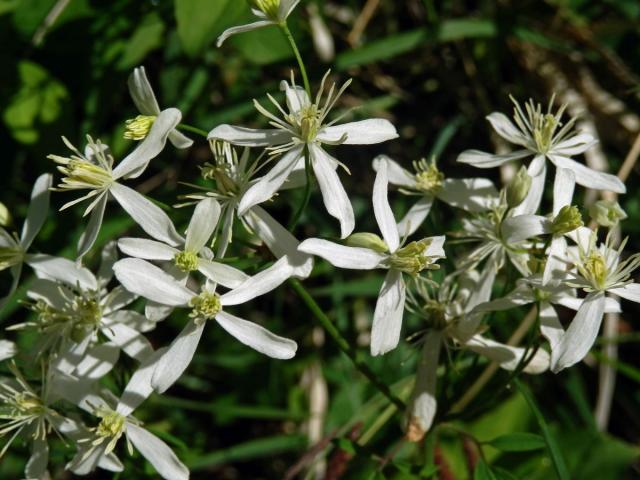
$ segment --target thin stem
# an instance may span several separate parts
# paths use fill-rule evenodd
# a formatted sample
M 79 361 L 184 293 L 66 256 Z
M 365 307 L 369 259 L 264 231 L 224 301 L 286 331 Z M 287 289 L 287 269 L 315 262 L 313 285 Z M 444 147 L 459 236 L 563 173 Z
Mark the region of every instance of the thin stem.
M 202 129 L 189 125 L 181 123 L 177 125 L 178 129 L 189 132 L 194 133 L 203 137 L 206 138 L 208 137 L 208 132 Z
M 288 228 L 291 232 L 294 229 L 301 217 L 309 202 L 311 194 L 311 184 L 312 180 L 311 171 L 310 157 L 309 152 L 307 147 L 305 147 L 305 168 L 306 180 L 303 200 L 300 206 L 297 210 L 289 223 Z
M 286 22 L 281 22 L 280 27 L 289 42 L 290 45 L 298 63 L 303 79 L 304 87 L 310 99 L 311 97 L 311 90 L 306 68 L 303 61 L 300 53 L 297 46 L 294 38 L 290 31 Z
M 341 350 L 348 356 L 354 365 L 369 381 L 374 386 L 392 403 L 402 412 L 406 407 L 403 401 L 393 394 L 387 385 L 381 382 L 376 375 L 359 356 L 358 353 L 342 335 L 328 317 L 324 313 L 320 307 L 298 280 L 291 278 L 289 282 L 298 295 L 307 306 L 311 312 L 333 339 Z

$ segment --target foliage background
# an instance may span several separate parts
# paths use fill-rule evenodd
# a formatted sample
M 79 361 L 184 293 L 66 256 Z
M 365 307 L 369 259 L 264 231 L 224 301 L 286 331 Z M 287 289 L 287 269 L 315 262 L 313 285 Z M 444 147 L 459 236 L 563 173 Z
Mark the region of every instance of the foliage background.
M 353 176 L 345 184 L 352 195 L 359 231 L 375 228 L 369 207 L 373 174 L 369 163 L 375 154 L 386 153 L 403 163 L 436 154 L 443 172 L 457 178 L 479 174 L 454 162 L 458 153 L 467 148 L 494 150 L 501 147 L 483 117 L 493 110 L 511 111 L 508 94 L 545 103 L 552 93 L 574 92 L 586 107 L 585 117 L 596 126 L 609 171 L 616 172 L 640 129 L 639 73 L 640 69 L 640 5 L 636 0 L 459 1 L 304 1 L 289 20 L 315 83 L 329 67 L 338 80 L 355 79 L 340 107 L 357 107 L 352 116 L 386 116 L 397 126 L 401 140 L 367 148 L 337 147 Z M 125 119 L 136 115 L 125 82 L 134 66 L 145 65 L 161 105 L 179 107 L 187 123 L 208 130 L 223 122 L 259 127 L 262 121 L 251 101 L 278 90 L 278 81 L 287 77 L 295 62 L 281 33 L 274 27 L 232 38 L 221 50 L 214 47 L 215 38 L 227 27 L 249 19 L 247 4 L 237 0 L 93 0 L 0 0 L 0 147 L 2 154 L 1 198 L 17 220 L 25 216 L 31 184 L 40 173 L 54 169 L 48 153 L 63 153 L 62 134 L 79 146 L 87 133 L 110 145 L 117 160 L 134 146 L 122 137 Z M 146 424 L 173 446 L 198 479 L 282 479 L 311 447 L 304 428 L 310 417 L 308 387 L 302 379 L 319 364 L 330 394 L 324 432 L 337 434 L 325 451 L 334 479 L 429 479 L 427 448 L 402 441 L 401 415 L 391 414 L 364 448 L 352 443 L 378 419 L 387 406 L 317 327 L 290 288 L 285 287 L 257 302 L 245 314 L 298 341 L 301 347 L 295 361 L 270 361 L 210 328 L 186 377 L 164 397 L 153 396 L 141 411 Z M 573 479 L 639 478 L 640 376 L 636 304 L 625 304 L 618 361 L 609 360 L 619 372 L 608 434 L 597 433 L 592 413 L 598 389 L 598 359 L 560 373 L 526 379 L 567 461 Z M 381 276 L 339 271 L 320 263 L 306 284 L 346 337 L 363 344 Z M 481 442 L 512 432 L 540 431 L 526 403 L 501 371 L 462 416 L 449 419 Z M 188 191 L 179 181 L 194 181 L 200 164 L 211 157 L 207 143 L 200 139 L 186 154 L 169 148 L 152 163 L 138 188 L 169 204 Z M 476 478 L 553 478 L 546 450 L 513 453 L 487 446 L 483 449 L 492 472 L 475 471 Z M 65 194 L 54 194 L 50 220 L 34 245 L 42 251 L 70 256 L 84 225 L 78 210 L 53 215 L 66 200 Z M 442 428 L 435 460 L 448 467 L 454 479 L 467 478 L 470 460 L 478 459 L 466 436 Z M 389 384 L 400 383 L 415 371 L 416 349 L 408 342 L 384 358 L 368 359 L 372 368 Z M 443 414 L 484 369 L 483 363 L 460 365 L 451 357 L 439 410 Z M 640 200 L 637 169 L 628 181 L 628 194 L 619 201 L 631 218 L 622 226 L 631 251 L 640 251 Z M 309 8 L 317 8 L 335 40 L 336 57 L 327 64 L 317 59 L 308 22 Z M 316 193 L 296 232 L 299 237 L 337 234 L 335 223 L 324 213 Z M 113 206 L 98 243 L 134 231 L 133 223 Z M 14 449 L 0 464 L 0 478 L 20 478 L 27 450 Z M 441 204 L 425 233 L 440 234 L 457 228 L 456 215 Z M 285 224 L 300 199 L 294 191 L 270 208 Z M 358 41 L 350 43 L 350 34 L 365 5 L 378 6 Z M 133 458 L 121 478 L 156 478 L 140 458 Z M 185 320 L 177 316 L 151 339 L 158 345 L 167 344 Z M 24 288 L 0 315 L 5 326 L 26 315 L 18 303 Z M 496 329 L 507 338 L 519 318 L 496 315 Z M 185 225 L 187 209 L 174 213 L 177 225 Z M 59 449 L 51 461 L 61 467 L 67 459 Z M 403 332 L 416 332 L 421 326 L 411 318 Z M 126 372 L 111 384 L 116 390 L 126 383 Z M 394 208 L 401 213 L 407 206 L 395 195 Z M 61 13 L 50 25 L 46 19 L 61 6 Z M 69 478 L 61 470 L 53 472 L 55 478 Z M 99 472 L 94 478 L 111 478 Z

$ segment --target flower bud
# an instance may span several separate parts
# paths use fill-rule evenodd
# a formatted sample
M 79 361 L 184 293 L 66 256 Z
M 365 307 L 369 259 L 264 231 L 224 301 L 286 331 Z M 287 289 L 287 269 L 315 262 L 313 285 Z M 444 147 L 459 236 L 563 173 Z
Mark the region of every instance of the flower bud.
M 7 208 L 4 204 L 0 202 L 0 226 L 4 227 L 10 225 L 12 221 L 12 218 L 10 213 Z
M 523 165 L 518 172 L 513 178 L 506 189 L 506 195 L 507 203 L 510 208 L 515 208 L 523 202 L 527 196 L 531 187 L 532 179 L 528 173 L 526 168 Z
M 389 249 L 385 241 L 375 234 L 366 232 L 361 232 L 353 234 L 346 239 L 346 243 L 348 246 L 365 248 L 373 250 L 380 253 L 386 253 Z
M 609 228 L 615 227 L 620 221 L 626 219 L 627 215 L 617 202 L 612 200 L 600 200 L 589 207 L 589 214 L 592 219 L 598 223 L 598 225 Z
M 584 225 L 582 219 L 580 212 L 576 206 L 566 205 L 560 209 L 559 213 L 553 220 L 551 228 L 553 234 L 562 235 L 570 232 Z

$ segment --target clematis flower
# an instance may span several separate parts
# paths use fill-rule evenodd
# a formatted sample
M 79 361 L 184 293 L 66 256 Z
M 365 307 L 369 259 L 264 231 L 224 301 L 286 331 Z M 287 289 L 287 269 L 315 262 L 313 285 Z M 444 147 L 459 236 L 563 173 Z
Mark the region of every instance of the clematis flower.
M 147 138 L 136 149 L 113 169 L 114 160 L 107 146 L 87 136 L 88 144 L 83 155 L 63 136 L 63 141 L 72 152 L 71 157 L 63 157 L 56 155 L 47 156 L 59 165 L 58 169 L 64 176 L 58 187 L 59 191 L 89 190 L 89 193 L 62 206 L 61 211 L 85 200 L 91 200 L 83 215 L 91 214 L 87 227 L 80 239 L 78 247 L 78 257 L 82 258 L 94 244 L 101 226 L 107 201 L 110 194 L 145 232 L 155 238 L 160 238 L 167 243 L 174 245 L 179 244 L 180 238 L 168 217 L 159 207 L 136 191 L 117 181 L 137 177 L 144 171 L 151 159 L 158 155 L 163 148 L 170 130 L 180 121 L 180 112 L 174 109 L 168 109 L 158 116 Z
M 7 340 L 0 340 L 0 362 L 13 357 L 17 354 L 17 347 L 14 342 Z
M 249 0 L 252 12 L 259 20 L 253 23 L 230 28 L 224 31 L 217 39 L 217 47 L 220 47 L 226 39 L 233 35 L 246 32 L 273 25 L 280 25 L 285 23 L 287 18 L 298 4 L 301 0 Z
M 157 267 L 143 260 L 130 258 L 118 261 L 114 267 L 116 276 L 125 288 L 160 304 L 191 309 L 190 320 L 159 361 L 154 372 L 152 384 L 161 393 L 167 390 L 183 373 L 191 361 L 208 320 L 214 320 L 225 330 L 242 343 L 270 357 L 280 359 L 291 359 L 295 354 L 298 345 L 293 341 L 276 335 L 256 324 L 227 313 L 226 307 L 241 304 L 270 291 L 282 283 L 283 279 L 272 272 L 283 272 L 285 276 L 289 274 L 286 268 L 280 268 L 286 260 L 279 260 L 274 268 L 258 273 L 244 282 L 237 288 L 221 295 L 210 286 L 205 284 L 200 293 L 194 292 Z
M 347 246 L 320 239 L 307 239 L 301 243 L 299 249 L 303 252 L 322 257 L 336 267 L 362 270 L 383 269 L 388 270 L 379 295 L 374 314 L 371 337 L 371 355 L 383 354 L 395 348 L 399 341 L 406 296 L 406 288 L 404 275 L 414 276 L 426 269 L 439 268 L 434 262 L 445 256 L 443 248 L 444 236 L 426 238 L 401 246 L 397 225 L 387 199 L 388 179 L 386 163 L 382 163 L 377 173 L 373 191 L 373 205 L 375 216 L 383 238 L 371 233 L 355 234 L 348 241 L 352 246 Z
M 608 235 L 604 244 L 596 245 L 596 233 L 584 228 L 576 231 L 574 236 L 578 245 L 578 257 L 576 261 L 576 270 L 565 283 L 570 286 L 584 290 L 587 295 L 557 347 L 558 356 L 553 369 L 555 373 L 582 360 L 590 350 L 598 334 L 607 303 L 607 292 L 640 304 L 640 284 L 632 282 L 631 273 L 640 266 L 640 254 L 634 254 L 622 261 L 622 255 L 626 239 L 617 250 L 612 247 L 611 233 Z
M 330 87 L 325 100 L 323 98 L 329 71 L 323 78 L 319 91 L 313 103 L 304 90 L 292 83 L 282 82 L 281 87 L 285 92 L 288 113 L 270 96 L 272 102 L 283 117 L 279 118 L 254 101 L 256 108 L 269 119 L 273 129 L 252 129 L 221 124 L 209 133 L 208 138 L 223 140 L 235 145 L 254 147 L 267 147 L 272 157 L 282 154 L 270 171 L 249 188 L 243 196 L 238 206 L 238 214 L 243 215 L 248 209 L 269 199 L 280 189 L 295 168 L 301 164 L 309 164 L 315 173 L 328 213 L 339 220 L 341 228 L 341 238 L 348 236 L 354 229 L 354 215 L 350 200 L 336 172 L 336 167 L 341 164 L 323 149 L 323 144 L 337 145 L 342 144 L 374 144 L 397 138 L 397 132 L 389 121 L 382 119 L 372 119 L 336 125 L 339 119 L 326 123 L 327 116 L 350 82 L 345 83 L 337 92 L 335 84 Z
M 48 214 L 50 193 L 53 178 L 51 174 L 44 174 L 37 178 L 31 193 L 31 199 L 26 218 L 19 239 L 17 234 L 11 235 L 4 228 L 0 227 L 0 271 L 10 269 L 13 280 L 9 291 L 0 301 L 0 308 L 17 288 L 24 263 L 29 263 L 30 256 L 27 252 L 42 227 Z
M 126 125 L 127 129 L 124 136 L 129 139 L 136 140 L 142 140 L 146 139 L 150 132 L 152 125 L 166 112 L 170 112 L 173 119 L 178 118 L 176 124 L 171 127 L 173 121 L 168 123 L 165 127 L 169 129 L 167 137 L 174 147 L 181 149 L 189 148 L 194 142 L 175 128 L 180 121 L 181 116 L 176 116 L 176 109 L 170 109 L 161 111 L 152 88 L 147 78 L 144 67 L 136 67 L 128 80 L 129 91 L 133 101 L 140 114 L 135 119 L 127 120 Z
M 452 206 L 471 212 L 479 212 L 487 210 L 498 201 L 498 193 L 490 180 L 483 178 L 457 179 L 445 178 L 443 173 L 437 167 L 434 161 L 428 162 L 424 159 L 413 163 L 415 173 L 411 173 L 386 155 L 380 155 L 373 160 L 373 167 L 376 172 L 382 162 L 387 162 L 389 182 L 394 185 L 398 186 L 401 193 L 418 197 L 417 201 L 398 224 L 398 228 L 401 235 L 412 235 L 417 230 L 427 217 L 436 198 Z
M 473 165 L 479 168 L 489 168 L 496 167 L 511 161 L 534 157 L 527 170 L 533 181 L 528 197 L 517 209 L 520 214 L 533 214 L 538 209 L 542 196 L 546 174 L 546 159 L 557 167 L 573 171 L 577 183 L 587 188 L 599 190 L 607 190 L 618 193 L 626 193 L 626 187 L 616 176 L 594 170 L 570 158 L 582 153 L 598 142 L 588 133 L 576 133 L 573 129 L 576 119 L 572 118 L 564 124 L 560 121 L 567 106 L 561 106 L 555 113 L 553 109 L 553 96 L 545 113 L 541 105 L 529 100 L 524 109 L 512 98 L 514 105 L 514 124 L 504 114 L 495 112 L 486 117 L 498 135 L 520 148 L 508 154 L 498 155 L 476 150 L 465 150 L 458 158 L 459 162 Z

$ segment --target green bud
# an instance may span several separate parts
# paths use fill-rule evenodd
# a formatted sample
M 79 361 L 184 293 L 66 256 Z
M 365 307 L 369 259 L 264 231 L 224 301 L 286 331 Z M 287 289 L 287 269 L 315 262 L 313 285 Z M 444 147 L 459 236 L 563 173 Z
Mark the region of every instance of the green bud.
M 562 235 L 570 232 L 584 225 L 580 212 L 576 206 L 565 205 L 567 206 L 562 207 L 557 216 L 554 218 L 551 229 L 553 234 Z
M 526 168 L 523 165 L 518 172 L 513 178 L 506 189 L 506 195 L 507 203 L 510 208 L 515 208 L 523 202 L 527 196 L 531 188 L 532 178 L 528 173 Z
M 354 247 L 358 247 L 370 249 L 382 253 L 386 253 L 389 249 L 385 241 L 376 234 L 366 232 L 354 233 L 346 239 L 346 245 Z
M 12 221 L 12 218 L 10 213 L 6 206 L 2 203 L 0 201 L 0 226 L 4 227 L 10 225 Z
M 617 202 L 612 200 L 600 200 L 589 207 L 589 214 L 592 219 L 598 223 L 598 225 L 609 228 L 615 227 L 620 221 L 626 219 L 627 215 Z

